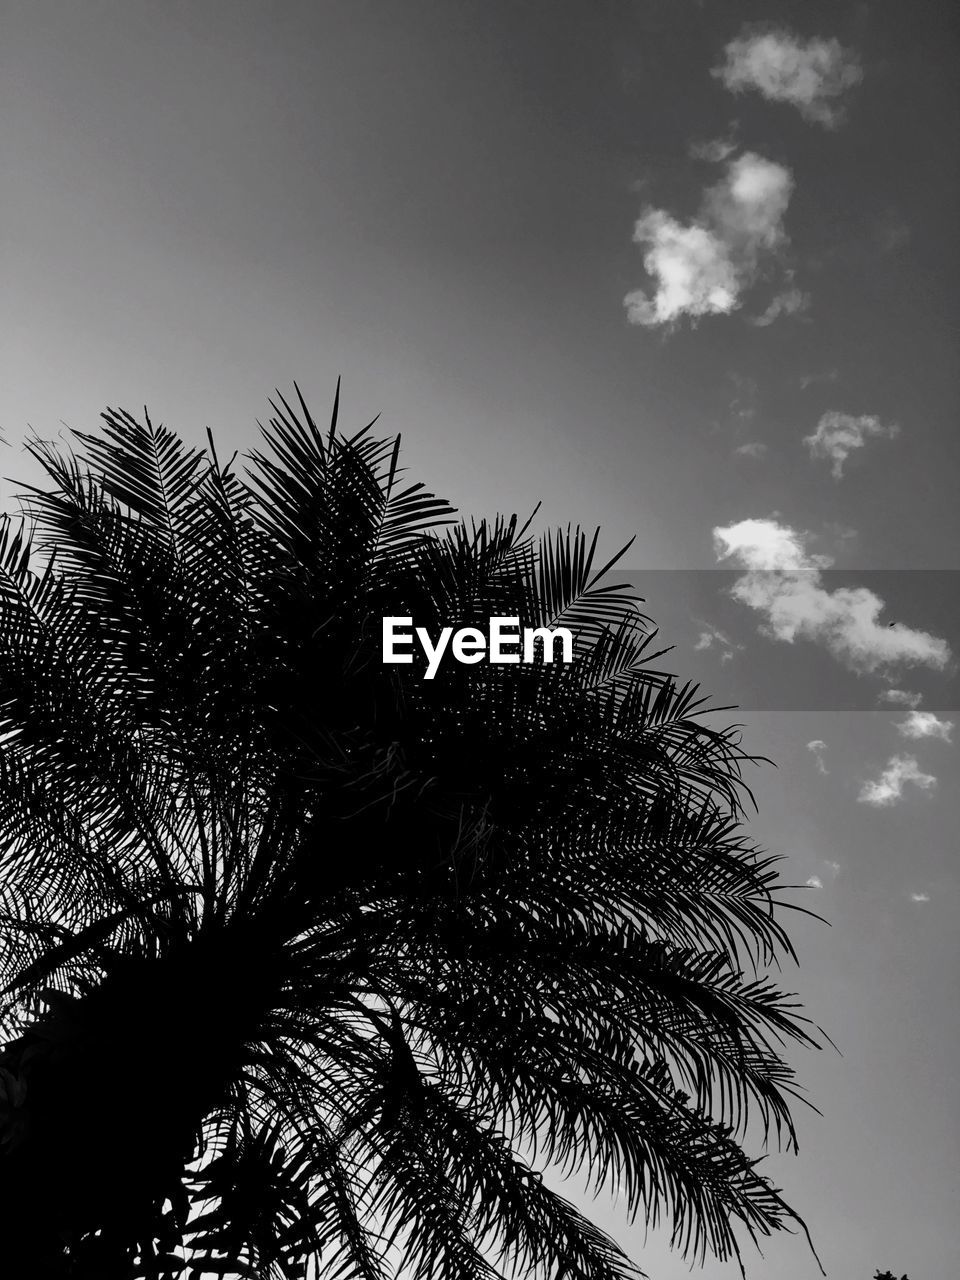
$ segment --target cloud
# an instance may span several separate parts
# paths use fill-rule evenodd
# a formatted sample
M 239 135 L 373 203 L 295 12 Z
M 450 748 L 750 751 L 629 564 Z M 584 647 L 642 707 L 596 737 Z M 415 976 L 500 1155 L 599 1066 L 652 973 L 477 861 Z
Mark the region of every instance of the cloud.
M 910 900 L 916 903 L 925 903 L 930 901 L 930 895 L 924 892 L 910 892 Z
M 786 239 L 781 223 L 794 187 L 792 175 L 785 166 L 766 159 L 754 152 L 746 152 L 729 163 L 725 177 L 705 192 L 704 213 L 730 246 L 744 256 L 752 258 L 762 249 L 774 250 Z
M 729 158 L 736 150 L 736 144 L 728 140 L 719 138 L 706 141 L 692 142 L 688 149 L 689 154 L 692 159 L 716 163 L 720 163 Z
M 887 254 L 894 253 L 909 243 L 911 236 L 911 228 L 895 210 L 889 209 L 878 215 L 874 230 L 874 237 L 880 251 Z
M 650 246 L 644 258 L 645 271 L 657 280 L 657 290 L 652 299 L 642 290 L 631 291 L 624 299 L 629 323 L 648 327 L 673 323 L 686 314 L 695 317 L 712 314 L 728 314 L 738 307 L 740 287 L 737 273 L 724 244 L 713 232 L 700 225 L 684 226 L 661 210 L 650 210 L 636 223 L 634 241 Z
M 722 664 L 733 659 L 734 651 L 744 649 L 743 645 L 733 641 L 712 624 L 701 621 L 700 624 L 703 628 L 694 647 L 695 652 L 711 649 L 715 645 L 721 649 L 720 659 Z
M 740 307 L 742 293 L 756 281 L 762 265 L 787 243 L 782 221 L 794 187 L 789 169 L 749 151 L 728 163 L 723 179 L 705 191 L 698 216 L 686 225 L 664 210 L 649 207 L 635 224 L 633 240 L 645 248 L 644 269 L 657 285 L 652 295 L 641 288 L 628 293 L 624 300 L 628 322 L 646 327 L 674 326 L 686 315 L 693 320 L 706 315 L 728 315 Z
M 937 780 L 933 775 L 922 773 L 914 756 L 892 756 L 878 780 L 865 782 L 858 797 L 858 801 L 877 807 L 889 807 L 903 798 L 903 791 L 905 784 L 912 783 L 919 789 L 929 793 L 936 785 Z
M 839 380 L 839 371 L 835 368 L 823 372 L 801 375 L 799 379 L 799 385 L 801 390 L 805 390 L 812 385 L 835 383 Z
M 822 754 L 827 748 L 827 744 L 822 740 L 817 739 L 807 743 L 807 749 L 814 755 L 817 768 L 820 773 L 825 775 L 829 773 L 823 761 Z
M 784 28 L 740 35 L 725 46 L 726 61 L 711 72 L 733 93 L 755 90 L 768 100 L 787 103 L 797 108 L 806 120 L 832 129 L 843 119 L 841 100 L 845 93 L 863 79 L 863 73 L 856 55 L 834 39 L 813 38 L 804 42 Z
M 831 875 L 835 878 L 837 877 L 841 869 L 841 865 L 839 862 L 826 860 L 825 864 Z
M 801 314 L 808 309 L 810 301 L 810 295 L 792 286 L 774 296 L 763 313 L 758 316 L 751 318 L 750 323 L 757 327 L 765 327 L 771 325 L 778 317 Z
M 851 452 L 864 446 L 869 437 L 894 439 L 899 433 L 899 427 L 895 424 L 884 425 L 874 415 L 862 415 L 858 417 L 837 411 L 831 411 L 823 414 L 814 433 L 803 438 L 813 459 L 823 458 L 832 460 L 832 476 L 839 480 L 842 475 L 844 462 Z
M 734 393 L 729 404 L 730 411 L 737 419 L 740 424 L 748 423 L 756 417 L 760 402 L 759 384 L 754 378 L 742 375 L 735 371 L 730 371 L 727 376 L 734 389 Z
M 896 727 L 903 736 L 911 739 L 934 738 L 939 738 L 947 743 L 951 743 L 951 735 L 954 725 L 952 721 L 941 720 L 932 712 L 912 710 L 904 721 L 898 722 Z
M 734 450 L 735 454 L 752 458 L 758 459 L 765 455 L 767 451 L 767 444 L 757 441 L 751 441 L 738 446 Z
M 825 556 L 809 556 L 805 550 L 803 536 L 787 526 L 778 524 L 775 520 L 749 518 L 730 526 L 714 528 L 713 533 L 715 551 L 719 560 L 733 556 L 740 560 L 743 567 L 752 571 L 808 571 L 829 567 L 831 560 Z
M 816 889 L 823 889 L 823 883 L 819 876 L 813 875 L 806 880 L 806 886 Z
M 898 689 L 887 689 L 880 692 L 879 700 L 890 704 L 907 706 L 913 708 L 918 707 L 922 699 L 922 694 Z
M 773 519 L 746 519 L 736 524 L 713 528 L 714 549 L 718 560 L 733 560 L 748 572 L 734 582 L 730 595 L 766 617 L 761 631 L 771 638 L 792 644 L 798 638 L 824 645 L 835 658 L 857 674 L 871 674 L 903 664 L 944 669 L 951 658 L 947 641 L 902 625 L 892 628 L 878 621 L 885 603 L 867 588 L 839 588 L 830 592 L 822 583 L 822 570 L 832 563 L 829 557 L 806 553 L 803 535 Z

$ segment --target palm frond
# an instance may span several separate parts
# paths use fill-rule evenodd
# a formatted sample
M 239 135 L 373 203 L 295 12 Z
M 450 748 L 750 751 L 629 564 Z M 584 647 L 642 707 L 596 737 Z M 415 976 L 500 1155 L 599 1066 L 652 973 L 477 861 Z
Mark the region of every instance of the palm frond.
M 585 1275 L 612 1280 L 643 1274 L 606 1235 L 540 1179 L 545 1163 L 622 1192 L 631 1213 L 666 1222 L 686 1256 L 738 1258 L 742 1241 L 800 1224 L 747 1150 L 755 1138 L 795 1148 L 791 1106 L 802 1097 L 787 1051 L 820 1044 L 820 1035 L 766 970 L 794 958 L 777 896 L 779 860 L 745 840 L 750 756 L 738 726 L 712 729 L 700 689 L 657 665 L 666 652 L 637 598 L 598 556 L 598 538 L 573 527 L 538 540 L 516 517 L 454 524 L 448 504 L 402 476 L 398 441 L 341 432 L 339 386 L 329 428 L 321 430 L 296 386 L 292 401 L 280 395 L 247 470 L 184 444 L 171 430 L 111 409 L 100 435 L 76 434 L 77 453 L 34 445 L 48 480 L 24 496 L 25 520 L 0 526 L 0 1188 L 4 1265 L 68 1277 L 305 1280 L 306 1275 L 384 1280 L 398 1264 L 424 1280 L 495 1280 L 509 1266 L 539 1280 Z M 431 632 L 500 616 L 575 633 L 574 663 L 443 665 L 435 678 L 380 662 L 379 618 L 410 615 Z

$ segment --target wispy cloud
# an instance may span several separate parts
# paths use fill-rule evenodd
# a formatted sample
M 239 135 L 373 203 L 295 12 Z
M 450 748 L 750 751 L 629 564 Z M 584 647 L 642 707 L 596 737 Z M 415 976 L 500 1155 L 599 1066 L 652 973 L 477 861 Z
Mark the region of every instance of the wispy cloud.
M 836 383 L 839 379 L 839 371 L 835 368 L 823 372 L 801 375 L 799 379 L 799 385 L 801 390 L 805 390 L 809 387 L 815 385 Z
M 910 892 L 910 900 L 916 903 L 925 903 L 930 901 L 930 894 L 923 892 Z
M 842 97 L 864 77 L 856 54 L 841 45 L 837 39 L 813 38 L 805 42 L 783 28 L 742 34 L 725 45 L 725 61 L 711 72 L 732 92 L 758 91 L 767 100 L 786 103 L 796 107 L 806 120 L 831 128 L 836 127 L 843 119 Z
M 729 404 L 730 412 L 740 425 L 746 424 L 754 420 L 757 415 L 760 403 L 760 390 L 757 380 L 734 371 L 730 371 L 727 376 L 734 389 L 734 393 Z
M 922 699 L 922 694 L 904 690 L 894 688 L 881 691 L 878 700 L 889 704 L 907 706 L 911 708 L 918 707 Z
M 728 139 L 716 138 L 705 141 L 696 141 L 690 144 L 688 152 L 692 159 L 715 163 L 719 163 L 729 158 L 737 149 L 737 145 Z
M 864 782 L 857 801 L 877 807 L 889 807 L 902 800 L 905 785 L 911 783 L 919 789 L 928 793 L 936 786 L 937 779 L 932 775 L 922 772 L 915 757 L 895 755 L 889 761 L 887 766 L 877 780 Z
M 750 323 L 757 327 L 766 327 L 782 316 L 787 316 L 801 314 L 807 310 L 810 302 L 810 296 L 795 286 L 789 286 L 774 296 L 763 313 L 758 316 L 751 318 Z
M 762 265 L 788 243 L 782 221 L 794 187 L 790 170 L 751 151 L 728 162 L 724 178 L 704 192 L 699 214 L 686 225 L 661 208 L 648 208 L 635 225 L 633 241 L 645 247 L 644 268 L 655 283 L 652 293 L 641 288 L 628 293 L 624 300 L 629 322 L 646 327 L 674 326 L 685 316 L 694 321 L 702 316 L 730 314 L 741 306 L 742 293 L 756 281 Z
M 870 415 L 855 416 L 837 411 L 831 411 L 823 414 L 814 433 L 803 438 L 813 459 L 829 459 L 832 463 L 832 476 L 838 480 L 842 477 L 844 463 L 851 452 L 864 446 L 869 438 L 895 438 L 899 433 L 899 427 L 895 424 L 884 425 L 876 416 Z
M 950 744 L 954 722 L 940 719 L 932 712 L 912 710 L 905 720 L 897 723 L 897 727 L 902 736 L 911 739 L 938 738 Z
M 759 459 L 765 455 L 767 451 L 767 444 L 757 441 L 750 441 L 736 447 L 733 452 L 737 455 L 746 456 L 755 459 Z
M 816 889 L 823 889 L 823 882 L 819 876 L 813 875 L 806 880 L 806 886 Z
M 822 740 L 816 739 L 807 743 L 807 750 L 811 752 L 814 756 L 817 768 L 820 773 L 825 775 L 829 773 L 823 759 L 823 753 L 827 748 L 827 744 Z
M 901 625 L 892 628 L 878 621 L 885 606 L 883 600 L 867 588 L 841 588 L 831 591 L 822 584 L 822 571 L 832 563 L 828 556 L 807 554 L 802 534 L 772 519 L 747 519 L 733 525 L 713 528 L 714 549 L 718 560 L 731 560 L 747 571 L 730 589 L 733 597 L 766 617 L 760 631 L 774 639 L 791 643 L 799 638 L 822 644 L 839 661 L 858 674 L 872 674 L 904 664 L 944 669 L 951 658 L 947 642 L 926 632 Z
M 744 649 L 743 645 L 733 640 L 711 624 L 701 620 L 699 625 L 703 628 L 694 646 L 694 651 L 702 651 L 717 647 L 720 651 L 721 664 L 732 660 L 735 651 Z
M 911 229 L 904 219 L 896 210 L 888 209 L 878 214 L 874 228 L 874 240 L 882 253 L 894 253 L 909 243 L 911 236 Z

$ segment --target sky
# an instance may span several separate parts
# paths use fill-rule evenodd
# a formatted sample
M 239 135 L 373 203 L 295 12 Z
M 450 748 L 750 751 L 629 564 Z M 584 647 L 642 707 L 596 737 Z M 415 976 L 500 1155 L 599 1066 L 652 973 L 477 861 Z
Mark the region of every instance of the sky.
M 952 1280 L 960 1271 L 955 1213 L 960 1185 L 958 863 L 958 574 L 960 206 L 960 22 L 941 1 L 561 0 L 283 0 L 3 0 L 0 51 L 0 201 L 2 506 L 35 475 L 21 442 L 93 426 L 107 405 L 150 413 L 199 444 L 210 426 L 221 449 L 251 449 L 274 390 L 298 385 L 321 416 L 342 374 L 344 420 L 402 434 L 409 470 L 471 516 L 542 508 L 545 524 L 601 525 L 607 552 L 636 539 L 621 564 L 673 651 L 661 661 L 737 710 L 747 748 L 776 762 L 750 775 L 759 810 L 749 834 L 784 860 L 787 896 L 828 920 L 795 919 L 801 966 L 783 977 L 838 1046 L 796 1061 L 818 1114 L 800 1110 L 800 1155 L 767 1162 L 808 1224 L 828 1276 L 851 1280 L 888 1268 L 913 1280 Z M 802 1239 L 785 1237 L 744 1255 L 750 1280 L 811 1280 L 820 1273 Z M 665 1244 L 599 1202 L 593 1210 L 657 1280 L 689 1274 Z M 736 1269 L 707 1263 L 703 1276 L 723 1280 Z

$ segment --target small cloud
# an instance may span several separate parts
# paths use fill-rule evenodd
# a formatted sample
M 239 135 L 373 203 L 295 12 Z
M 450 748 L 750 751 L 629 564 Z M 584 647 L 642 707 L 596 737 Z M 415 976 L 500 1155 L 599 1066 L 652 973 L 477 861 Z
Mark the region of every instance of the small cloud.
M 694 647 L 695 652 L 711 649 L 715 646 L 721 650 L 720 657 L 721 664 L 732 660 L 735 651 L 744 649 L 743 645 L 733 641 L 718 629 L 708 623 L 701 621 L 700 624 L 703 628 Z
M 886 210 L 878 216 L 875 226 L 874 233 L 877 246 L 882 253 L 889 254 L 894 253 L 908 244 L 911 238 L 911 231 L 909 226 L 895 210 Z
M 826 860 L 824 864 L 834 879 L 838 876 L 841 869 L 841 865 L 839 862 Z
M 746 456 L 755 459 L 759 459 L 765 455 L 768 447 L 765 443 L 757 441 L 751 441 L 736 447 L 733 452 L 737 455 Z
M 737 419 L 738 424 L 742 425 L 750 422 L 756 417 L 760 403 L 759 385 L 754 378 L 742 375 L 735 371 L 730 371 L 727 376 L 734 389 L 734 393 L 729 404 L 730 413 Z
M 796 315 L 801 314 L 807 310 L 810 302 L 810 296 L 799 289 L 791 286 L 775 296 L 761 315 L 751 318 L 750 323 L 757 327 L 766 327 L 782 316 Z
M 858 801 L 877 807 L 889 807 L 903 798 L 903 790 L 906 783 L 911 783 L 919 789 L 929 793 L 936 785 L 937 779 L 932 775 L 921 772 L 915 757 L 898 755 L 891 758 L 878 780 L 865 782 L 858 797 Z
M 922 694 L 898 689 L 887 689 L 880 692 L 879 700 L 889 704 L 907 706 L 911 708 L 918 707 L 922 699 Z
M 766 616 L 762 632 L 773 639 L 791 643 L 800 638 L 824 645 L 838 661 L 860 674 L 873 674 L 901 664 L 945 668 L 951 658 L 947 642 L 926 632 L 899 625 L 891 629 L 878 620 L 885 606 L 883 600 L 867 588 L 841 588 L 831 591 L 822 585 L 822 570 L 832 563 L 829 557 L 806 553 L 803 535 L 773 519 L 746 519 L 734 525 L 713 528 L 714 549 L 718 560 L 732 559 L 747 571 L 731 588 L 731 597 Z
M 823 889 L 823 883 L 819 876 L 813 875 L 806 880 L 806 886 L 816 889 Z
M 725 45 L 726 62 L 712 71 L 733 94 L 754 90 L 770 101 L 787 103 L 797 108 L 806 120 L 834 129 L 841 122 L 843 115 L 841 101 L 846 92 L 862 80 L 863 74 L 857 56 L 834 39 L 814 38 L 804 42 L 784 28 L 742 35 Z
M 801 390 L 805 390 L 810 386 L 822 384 L 835 384 L 839 379 L 839 371 L 835 368 L 824 372 L 801 375 L 799 379 L 799 385 Z
M 925 903 L 930 901 L 930 895 L 924 892 L 910 892 L 910 900 L 916 903 Z
M 807 743 L 807 748 L 814 756 L 817 768 L 820 773 L 825 775 L 830 772 L 826 767 L 821 754 L 827 749 L 827 744 L 822 740 L 817 739 Z
M 692 159 L 716 163 L 721 163 L 736 151 L 736 144 L 726 139 L 717 139 L 706 141 L 692 142 L 687 150 Z
M 713 528 L 714 547 L 719 560 L 734 556 L 750 571 L 805 571 L 830 567 L 830 557 L 808 555 L 804 547 L 803 535 L 773 519 L 746 519 L 733 525 Z
M 869 438 L 895 438 L 899 433 L 899 427 L 895 424 L 884 425 L 878 418 L 872 415 L 855 416 L 840 412 L 832 411 L 823 414 L 814 433 L 803 438 L 813 459 L 823 458 L 832 460 L 832 476 L 838 480 L 842 477 L 844 462 L 851 452 L 864 446 Z
M 714 314 L 728 314 L 739 306 L 739 284 L 736 271 L 721 240 L 706 227 L 695 225 L 685 226 L 661 210 L 650 210 L 635 224 L 634 241 L 649 246 L 644 258 L 644 269 L 658 282 L 653 298 L 642 290 L 633 290 L 624 299 L 629 323 L 649 327 L 672 324 L 685 315 L 692 317 Z
M 941 720 L 932 712 L 912 710 L 904 721 L 898 722 L 897 727 L 901 735 L 910 739 L 938 738 L 947 743 L 951 743 L 951 735 L 954 725 L 952 721 Z
M 789 169 L 749 151 L 728 163 L 725 177 L 704 192 L 700 211 L 692 223 L 684 224 L 662 209 L 648 208 L 635 224 L 633 240 L 645 248 L 644 269 L 657 285 L 652 293 L 638 288 L 624 298 L 628 322 L 646 327 L 675 326 L 685 315 L 694 321 L 705 315 L 727 315 L 741 307 L 741 294 L 755 282 L 763 263 L 787 243 L 782 221 L 794 187 Z

